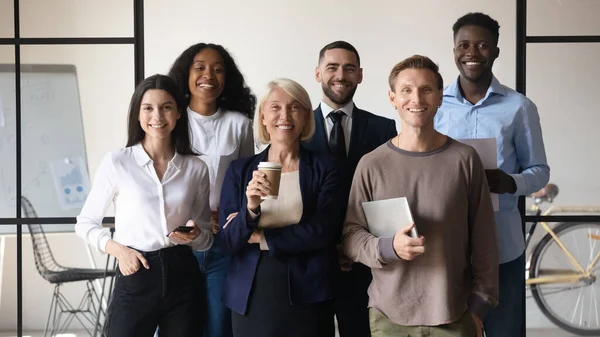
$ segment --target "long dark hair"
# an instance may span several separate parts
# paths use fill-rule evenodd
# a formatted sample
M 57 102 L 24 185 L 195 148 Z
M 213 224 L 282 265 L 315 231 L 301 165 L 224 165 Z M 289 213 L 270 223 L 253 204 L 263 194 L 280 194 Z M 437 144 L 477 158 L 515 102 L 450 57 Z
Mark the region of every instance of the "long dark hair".
M 251 119 L 253 118 L 256 105 L 256 97 L 245 83 L 244 78 L 231 55 L 223 46 L 210 43 L 199 43 L 189 47 L 175 60 L 169 72 L 169 76 L 176 82 L 179 89 L 185 96 L 186 107 L 190 103 L 191 97 L 189 86 L 189 73 L 195 56 L 201 51 L 206 48 L 210 48 L 215 50 L 220 54 L 224 61 L 225 73 L 226 78 L 224 88 L 222 93 L 217 100 L 217 106 L 226 110 L 241 112 Z
M 144 139 L 145 133 L 140 124 L 139 119 L 140 108 L 142 99 L 146 91 L 153 89 L 163 90 L 170 94 L 175 100 L 180 117 L 177 121 L 175 127 L 171 133 L 171 139 L 177 153 L 184 155 L 196 155 L 191 148 L 189 134 L 189 125 L 185 101 L 175 82 L 169 77 L 164 75 L 156 74 L 145 79 L 137 86 L 132 96 L 129 109 L 128 122 L 128 134 L 127 147 L 134 146 Z

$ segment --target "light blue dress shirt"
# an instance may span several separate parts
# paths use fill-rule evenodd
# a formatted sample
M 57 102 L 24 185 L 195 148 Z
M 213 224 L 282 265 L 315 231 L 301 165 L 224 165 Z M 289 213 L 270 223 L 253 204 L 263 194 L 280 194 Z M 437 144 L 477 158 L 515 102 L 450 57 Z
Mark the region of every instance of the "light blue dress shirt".
M 530 194 L 539 190 L 548 183 L 550 170 L 547 163 L 539 116 L 535 104 L 523 95 L 503 85 L 494 77 L 484 98 L 473 105 L 463 97 L 459 87 L 458 79 L 444 90 L 443 103 L 435 118 L 435 127 L 438 131 L 455 139 L 476 138 L 496 138 L 497 146 L 497 162 L 499 168 L 513 177 L 517 187 L 516 194 L 499 194 L 499 211 L 495 214 L 500 263 L 509 262 L 519 257 L 524 251 L 524 240 L 518 206 L 518 196 Z

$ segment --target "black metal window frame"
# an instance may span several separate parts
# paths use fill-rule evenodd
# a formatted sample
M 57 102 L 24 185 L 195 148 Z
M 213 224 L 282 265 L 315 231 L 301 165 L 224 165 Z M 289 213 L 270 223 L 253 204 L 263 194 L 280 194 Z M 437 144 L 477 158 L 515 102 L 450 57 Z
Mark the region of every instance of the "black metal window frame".
M 516 16 L 517 20 L 516 39 L 516 90 L 526 96 L 526 77 L 527 55 L 527 44 L 532 43 L 600 43 L 600 35 L 571 35 L 539 36 L 531 36 L 527 35 L 527 0 L 516 0 Z M 600 215 L 553 215 L 541 216 L 524 216 L 524 222 L 573 222 L 600 223 Z M 520 203 L 521 214 L 525 215 L 525 203 L 523 198 Z
M 52 38 L 36 37 L 24 38 L 20 36 L 20 21 L 19 0 L 14 0 L 13 14 L 14 18 L 14 33 L 12 38 L 0 38 L 0 46 L 14 46 L 15 81 L 16 157 L 16 218 L 0 218 L 0 225 L 16 225 L 17 247 L 17 337 L 23 337 L 23 282 L 22 271 L 23 267 L 22 254 L 22 225 L 33 224 L 53 225 L 58 224 L 76 224 L 76 217 L 55 217 L 23 218 L 21 207 L 22 186 L 21 161 L 21 118 L 22 114 L 21 99 L 21 53 L 20 46 L 27 45 L 134 45 L 134 86 L 143 80 L 144 76 L 144 13 L 143 0 L 133 0 L 133 17 L 134 31 L 133 37 L 62 37 Z M 108 223 L 114 223 L 114 217 L 103 219 Z
M 526 96 L 527 43 L 600 43 L 600 35 L 566 35 L 544 36 L 531 36 L 527 35 L 527 0 L 516 0 L 516 90 Z M 522 225 L 523 232 L 525 235 L 525 222 L 555 222 L 600 223 L 600 216 L 588 215 L 565 215 L 533 216 L 525 215 L 525 198 L 521 197 L 519 201 L 519 209 L 521 213 L 523 221 Z M 526 310 L 523 310 L 522 325 L 522 336 L 526 336 Z M 521 292 L 525 295 L 526 290 L 525 283 Z M 523 295 L 523 308 L 526 308 L 525 297 Z

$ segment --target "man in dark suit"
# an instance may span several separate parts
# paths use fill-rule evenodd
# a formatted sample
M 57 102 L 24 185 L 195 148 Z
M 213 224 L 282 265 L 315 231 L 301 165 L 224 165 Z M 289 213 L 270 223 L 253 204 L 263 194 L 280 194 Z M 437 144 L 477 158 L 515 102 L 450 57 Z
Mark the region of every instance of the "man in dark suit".
M 342 184 L 344 188 L 343 195 L 347 200 L 354 173 L 359 160 L 366 154 L 397 135 L 396 125 L 394 120 L 378 116 L 356 107 L 353 101 L 353 97 L 358 85 L 362 80 L 362 71 L 359 54 L 352 45 L 344 41 L 335 41 L 322 48 L 319 54 L 319 63 L 315 71 L 316 80 L 321 84 L 323 92 L 322 101 L 314 112 L 316 127 L 315 133 L 311 140 L 303 145 L 310 150 L 331 154 L 338 158 L 343 169 Z M 342 269 L 335 294 L 336 298 L 335 309 L 340 337 L 370 337 L 367 290 L 372 278 L 369 268 L 359 263 L 353 263 L 339 251 Z

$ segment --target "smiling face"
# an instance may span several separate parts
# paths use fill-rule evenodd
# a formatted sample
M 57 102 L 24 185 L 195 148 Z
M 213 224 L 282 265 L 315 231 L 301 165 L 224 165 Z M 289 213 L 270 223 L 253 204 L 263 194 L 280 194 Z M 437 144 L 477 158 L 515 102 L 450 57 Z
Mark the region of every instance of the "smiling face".
M 457 32 L 454 41 L 455 42 L 454 51 L 455 63 L 462 77 L 472 82 L 478 82 L 483 79 L 491 78 L 493 64 L 499 54 L 499 50 L 496 45 L 496 42 L 491 32 L 485 28 L 472 25 L 467 25 L 460 28 Z
M 189 80 L 188 84 L 191 95 L 191 99 L 198 99 L 206 103 L 213 103 L 222 94 L 225 84 L 226 69 L 224 67 L 224 60 L 217 50 L 210 48 L 205 48 L 195 55 L 194 59 L 189 71 Z
M 144 131 L 146 137 L 163 140 L 170 139 L 170 135 L 176 125 L 177 121 L 180 117 L 175 100 L 167 91 L 159 89 L 150 89 L 145 92 L 142 98 L 138 119 L 141 127 Z
M 416 69 L 410 68 L 401 71 L 398 73 L 393 91 L 389 91 L 389 98 L 391 103 L 397 110 L 402 122 L 402 130 L 406 126 L 419 129 L 433 128 L 433 120 L 438 108 L 442 102 L 443 93 L 439 86 L 438 80 L 434 72 L 429 69 Z
M 299 141 L 301 135 L 307 123 L 307 119 L 310 118 L 310 111 L 306 108 L 298 101 L 281 88 L 275 88 L 269 95 L 261 108 L 261 123 L 265 126 L 266 130 L 269 135 L 271 143 L 292 144 Z
M 317 82 L 321 83 L 324 96 L 324 101 L 330 106 L 337 109 L 342 107 L 352 100 L 357 87 L 362 81 L 362 68 L 359 67 L 357 56 L 351 51 L 340 48 L 326 50 L 315 71 L 315 75 Z

